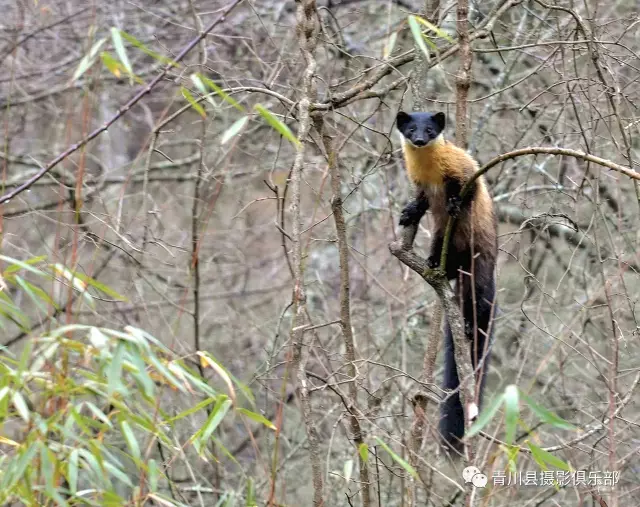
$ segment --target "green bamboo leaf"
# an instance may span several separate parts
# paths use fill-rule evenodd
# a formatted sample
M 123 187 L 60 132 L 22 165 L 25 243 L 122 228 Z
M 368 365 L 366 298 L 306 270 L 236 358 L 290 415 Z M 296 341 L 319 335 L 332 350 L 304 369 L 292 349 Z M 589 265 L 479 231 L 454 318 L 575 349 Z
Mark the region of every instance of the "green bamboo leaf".
M 68 467 L 67 478 L 69 485 L 70 491 L 73 497 L 77 492 L 77 488 L 79 465 L 79 454 L 78 449 L 73 449 L 69 456 L 68 461 Z
M 41 374 L 42 371 L 46 370 L 46 363 L 51 364 L 53 358 L 60 347 L 60 342 L 49 342 L 47 345 L 46 341 L 44 347 L 37 352 L 34 360 L 29 367 L 29 371 L 37 375 Z
M 113 298 L 124 302 L 128 302 L 128 299 L 106 285 L 82 273 L 75 271 L 77 272 L 73 272 L 74 277 L 78 279 L 87 285 L 92 287 L 109 296 Z
M 199 75 L 200 79 L 212 90 L 224 100 L 237 109 L 242 112 L 245 112 L 245 108 L 242 106 L 229 95 L 219 86 L 212 80 L 200 74 Z
M 156 492 L 158 488 L 158 483 L 160 475 L 160 470 L 157 463 L 155 459 L 150 459 L 148 463 L 148 470 L 149 490 L 152 492 Z
M 191 437 L 190 441 L 191 441 L 199 454 L 211 437 L 211 435 L 220 423 L 228 411 L 232 404 L 231 400 L 225 395 L 220 395 L 207 420 L 203 426 Z
M 446 32 L 440 28 L 423 18 L 418 16 L 414 16 L 419 23 L 420 23 L 433 32 L 438 36 L 446 40 L 451 43 L 455 42 L 453 38 Z
M 114 58 L 110 53 L 104 51 L 100 53 L 101 59 L 106 68 L 115 76 L 119 79 L 121 77 L 124 69 L 123 65 Z
M 30 420 L 30 412 L 28 407 L 21 393 L 15 390 L 12 395 L 12 402 L 18 413 L 27 424 Z
M 110 485 L 109 479 L 104 472 L 101 465 L 96 458 L 92 453 L 85 449 L 78 449 L 80 457 L 81 457 L 83 462 L 86 463 L 87 467 L 81 467 L 84 469 L 90 471 L 93 475 L 95 480 L 102 484 L 106 485 Z
M 94 347 L 99 350 L 107 349 L 109 345 L 109 339 L 99 328 L 91 327 L 89 334 L 89 343 Z
M 153 51 L 148 48 L 141 42 L 133 36 L 128 33 L 124 31 L 120 30 L 121 36 L 128 41 L 134 46 L 141 50 L 146 54 L 159 61 L 165 64 L 168 64 L 174 66 L 179 66 L 178 63 L 160 54 Z
M 489 406 L 482 411 L 474 423 L 470 427 L 466 433 L 467 437 L 473 436 L 481 431 L 493 418 L 504 401 L 504 392 L 494 398 Z
M 54 356 L 55 356 L 59 349 L 61 344 L 60 342 L 51 342 L 43 348 L 44 349 L 36 354 L 35 359 L 31 364 L 28 370 L 33 374 L 39 375 L 43 371 L 46 369 L 46 365 L 55 362 Z M 64 348 L 64 345 L 61 347 Z
M 159 349 L 163 352 L 167 353 L 171 352 L 169 348 L 156 338 L 147 332 L 139 328 L 133 326 L 127 325 L 124 329 L 127 333 L 134 336 L 141 337 L 145 342 L 149 342 L 155 345 Z
M 15 275 L 16 281 L 21 280 L 24 284 L 32 293 L 47 304 L 50 305 L 56 309 L 60 309 L 59 308 L 55 301 L 51 297 L 48 293 L 39 287 L 23 279 L 17 275 Z M 22 282 L 17 282 L 20 283 L 22 286 Z
M 227 143 L 231 139 L 240 133 L 243 129 L 247 122 L 249 118 L 248 116 L 243 116 L 237 120 L 225 131 L 221 137 L 220 143 L 223 145 Z
M 416 44 L 425 56 L 427 62 L 431 61 L 430 60 L 430 54 L 425 42 L 420 26 L 415 16 L 412 15 L 408 17 L 408 23 L 413 37 Z
M 200 357 L 201 365 L 204 367 L 211 367 L 223 380 L 227 386 L 231 399 L 235 404 L 236 398 L 235 389 L 234 389 L 232 381 L 227 370 L 220 365 L 215 359 L 206 352 L 198 351 L 197 353 Z M 180 372 L 182 375 L 182 367 Z
M 543 470 L 547 469 L 547 464 L 555 467 L 559 469 L 571 472 L 572 470 L 569 464 L 568 464 L 547 451 L 535 445 L 527 440 L 527 444 L 535 460 Z
M 111 422 L 105 413 L 95 405 L 91 402 L 87 401 L 83 403 L 92 412 L 94 416 L 105 424 L 109 427 L 113 427 Z
M 0 502 L 5 502 L 7 498 L 8 492 L 13 486 L 16 480 L 14 471 L 15 467 L 15 460 L 9 460 L 9 455 L 0 456 L 0 465 L 2 472 L 0 475 Z
M 191 82 L 192 81 L 200 93 L 203 95 L 207 94 L 208 92 L 199 74 L 198 73 L 194 73 L 190 75 Z M 215 103 L 212 104 L 215 105 Z
M 192 407 L 165 421 L 168 423 L 171 423 L 184 418 L 200 410 L 214 402 L 217 401 L 217 397 L 211 397 L 204 400 Z
M 113 476 L 125 484 L 130 487 L 134 487 L 132 482 L 128 475 L 119 468 L 110 462 L 105 460 L 104 465 L 105 469 L 109 471 Z
M 149 335 L 141 332 L 140 330 L 131 326 L 126 326 L 125 328 L 126 334 L 117 334 L 127 341 L 131 341 L 133 340 L 138 350 L 145 356 L 153 354 L 150 344 Z M 163 347 L 161 351 L 167 352 Z
M 368 458 L 369 450 L 367 444 L 363 442 L 359 445 L 358 450 L 361 459 L 365 464 L 368 460 Z
M 401 458 L 401 457 L 391 450 L 391 448 L 378 437 L 376 437 L 376 440 L 391 457 L 395 461 L 403 468 L 413 477 L 417 480 L 418 476 L 416 470 L 407 462 Z
M 101 426 L 105 429 L 104 425 L 101 425 L 90 418 L 82 416 L 74 407 L 71 407 L 70 413 L 65 422 L 64 427 L 64 431 L 72 438 L 78 436 L 77 431 L 74 426 L 77 425 L 80 430 L 86 435 L 90 436 L 94 435 L 93 430 L 97 426 Z
M 5 276 L 16 272 L 22 269 L 36 269 L 36 274 L 40 276 L 44 276 L 48 277 L 50 276 L 46 273 L 32 266 L 41 262 L 46 259 L 46 256 L 39 256 L 35 257 L 25 260 L 17 260 L 10 257 L 0 255 L 0 259 L 4 260 L 11 263 L 4 271 Z
M 124 393 L 126 390 L 121 381 L 122 375 L 122 369 L 125 353 L 125 346 L 123 342 L 121 342 L 117 345 L 115 353 L 112 359 L 107 372 L 107 392 L 110 397 L 115 392 L 120 391 Z
M 204 109 L 195 99 L 192 95 L 185 87 L 181 87 L 181 92 L 183 96 L 190 104 L 203 118 L 206 117 L 206 113 Z
M 203 81 L 199 73 L 194 73 L 190 75 L 191 82 L 192 81 L 197 89 L 212 106 L 217 109 L 219 106 L 213 99 Z
M 45 314 L 47 314 L 47 308 L 42 304 L 41 299 L 46 298 L 50 299 L 47 293 L 39 288 L 31 284 L 17 275 L 15 275 L 15 280 L 18 285 L 24 290 L 33 302 L 38 309 Z
M 267 109 L 258 103 L 254 108 L 265 119 L 268 124 L 276 130 L 284 137 L 297 146 L 301 144 L 299 140 L 295 137 L 287 125 L 282 122 L 277 118 Z
M 133 457 L 139 460 L 141 456 L 139 446 L 134 434 L 128 422 L 126 421 L 122 421 L 120 422 L 122 432 L 125 439 Z
M 213 437 L 212 439 L 214 444 L 219 451 L 231 461 L 236 464 L 236 465 L 241 466 L 240 464 L 229 450 L 224 446 L 220 440 Z
M 140 355 L 136 349 L 135 351 L 131 351 L 129 357 L 131 362 L 135 367 L 136 371 L 131 371 L 132 376 L 137 380 L 145 396 L 152 398 L 154 394 L 155 385 L 148 373 L 146 369 L 146 365 L 143 358 Z
M 0 307 L 6 316 L 22 329 L 25 330 L 29 328 L 29 320 L 26 314 L 21 311 L 20 308 L 15 305 L 9 296 L 9 295 L 2 291 L 0 291 Z
M 51 458 L 49 450 L 44 442 L 39 442 L 40 452 L 40 463 L 39 470 L 45 478 L 45 492 L 50 495 L 54 488 L 54 464 Z
M 253 481 L 251 477 L 247 477 L 247 489 L 245 507 L 258 507 L 257 501 L 255 493 L 255 489 Z
M 76 81 L 94 64 L 99 51 L 106 41 L 106 38 L 102 38 L 93 45 L 88 53 L 83 58 L 77 68 L 72 78 L 72 81 Z
M 20 457 L 16 466 L 14 470 L 14 477 L 16 480 L 24 478 L 25 471 L 35 456 L 38 450 L 37 442 L 34 442 L 28 447 Z
M 66 507 L 69 505 L 67 501 L 61 496 L 56 487 L 51 489 L 46 491 L 47 495 L 50 499 L 54 501 L 54 505 L 57 507 L 59 506 L 62 507 Z
M 21 354 L 18 365 L 16 377 L 20 382 L 20 380 L 24 372 L 27 371 L 30 358 L 31 358 L 33 349 L 33 341 L 28 341 L 23 348 Z
M 216 406 L 209 419 L 203 428 L 203 431 L 201 441 L 205 443 L 208 441 L 211 435 L 215 430 L 221 422 L 227 413 L 233 402 L 224 395 L 221 395 L 221 399 L 224 400 L 221 404 Z
M 242 382 L 235 376 L 219 361 L 209 352 L 198 352 L 201 358 L 205 359 L 205 365 L 213 367 L 212 362 L 216 364 L 214 368 L 218 374 L 228 383 L 230 378 L 239 390 L 241 390 L 245 397 L 252 405 L 255 403 L 255 399 L 251 391 L 248 386 Z
M 185 387 L 162 363 L 155 355 L 150 355 L 148 358 L 149 362 L 151 362 L 158 372 L 161 375 L 174 387 L 184 393 L 186 393 Z
M 95 304 L 91 295 L 87 290 L 87 284 L 71 270 L 70 270 L 63 265 L 58 263 L 50 265 L 50 266 L 56 274 L 61 276 L 73 285 L 74 289 L 78 291 L 86 302 L 93 308 L 95 308 Z
M 39 276 L 47 276 L 47 274 L 39 269 L 31 266 L 29 262 L 21 261 L 4 255 L 0 255 L 0 259 L 10 264 L 10 266 L 4 271 L 4 275 L 12 274 L 20 269 L 24 269 L 33 273 Z M 40 260 L 44 257 L 40 257 L 33 260 L 35 262 Z
M 519 394 L 517 386 L 513 385 L 509 385 L 505 390 L 504 396 L 505 406 L 505 441 L 509 444 L 513 444 L 515 437 L 519 415 Z
M 397 37 L 398 35 L 397 31 L 393 31 L 395 32 L 392 32 L 384 48 L 383 53 L 383 57 L 384 59 L 388 59 L 391 55 L 395 47 L 397 41 Z
M 517 458 L 520 451 L 520 446 L 515 445 L 513 446 L 502 446 L 504 450 L 507 457 L 508 468 L 511 473 L 516 474 L 517 472 Z
M 269 428 L 269 429 L 276 430 L 276 426 L 270 421 L 266 418 L 260 414 L 251 411 L 243 408 L 238 408 L 237 411 L 253 420 L 254 421 L 262 424 Z
M 111 33 L 112 41 L 117 55 L 126 70 L 130 76 L 133 76 L 133 72 L 131 64 L 128 57 L 120 31 L 116 28 L 112 26 Z
M 185 377 L 194 388 L 196 388 L 203 394 L 210 397 L 214 397 L 218 395 L 217 391 L 206 383 L 201 380 L 201 377 L 190 372 L 188 368 L 183 365 L 183 374 Z
M 520 395 L 530 408 L 537 416 L 541 421 L 551 425 L 562 429 L 575 430 L 576 427 L 562 418 L 538 404 L 529 396 L 520 390 L 519 391 Z
M 227 491 L 220 497 L 218 501 L 215 505 L 214 507 L 234 507 L 235 501 L 235 496 L 232 495 Z

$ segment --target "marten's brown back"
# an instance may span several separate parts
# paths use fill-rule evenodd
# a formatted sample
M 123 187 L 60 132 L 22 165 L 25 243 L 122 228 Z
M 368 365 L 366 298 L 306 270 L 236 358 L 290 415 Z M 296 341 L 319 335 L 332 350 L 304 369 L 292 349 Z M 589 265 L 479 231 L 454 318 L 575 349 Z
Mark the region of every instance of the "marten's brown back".
M 429 208 L 432 213 L 435 227 L 434 233 L 444 233 L 449 217 L 446 207 L 445 179 L 450 178 L 458 179 L 462 188 L 478 169 L 478 164 L 466 151 L 449 142 L 440 139 L 425 147 L 417 148 L 406 142 L 402 145 L 408 174 L 413 183 L 424 189 L 429 201 Z M 496 219 L 492 202 L 483 176 L 475 180 L 476 188 L 471 206 L 462 211 L 457 220 L 453 243 L 458 251 L 471 247 L 471 238 L 473 237 L 473 249 L 475 253 L 480 253 L 495 259 L 497 252 L 497 242 Z

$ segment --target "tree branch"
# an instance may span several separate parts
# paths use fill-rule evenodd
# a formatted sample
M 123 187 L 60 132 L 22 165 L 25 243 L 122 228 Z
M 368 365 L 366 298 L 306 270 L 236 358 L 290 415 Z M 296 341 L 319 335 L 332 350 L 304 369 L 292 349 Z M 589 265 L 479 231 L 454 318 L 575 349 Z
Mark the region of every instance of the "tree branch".
M 304 423 L 308 439 L 314 492 L 313 503 L 314 507 L 324 506 L 322 471 L 318 443 L 318 438 L 309 395 L 308 380 L 306 373 L 306 360 L 307 352 L 304 348 L 304 327 L 306 298 L 304 286 L 304 277 L 302 253 L 302 228 L 300 207 L 302 172 L 304 167 L 306 140 L 309 135 L 311 127 L 310 107 L 312 99 L 315 95 L 315 81 L 316 63 L 313 53 L 317 44 L 316 33 L 316 0 L 297 0 L 296 16 L 297 22 L 296 29 L 299 45 L 306 65 L 304 70 L 301 99 L 298 106 L 299 121 L 298 140 L 291 177 L 292 199 L 291 204 L 292 216 L 292 235 L 294 282 L 293 299 L 293 318 L 291 333 L 291 341 L 293 345 L 292 367 L 296 375 Z
M 314 119 L 316 128 L 321 137 L 327 155 L 333 195 L 331 203 L 335 223 L 339 256 L 340 280 L 340 306 L 341 326 L 344 339 L 348 374 L 351 379 L 349 383 L 349 419 L 353 440 L 358 448 L 364 443 L 361 427 L 358 417 L 357 384 L 358 373 L 355 364 L 356 359 L 355 342 L 352 329 L 350 305 L 349 254 L 346 232 L 346 226 L 342 207 L 341 180 L 337 159 L 338 155 L 334 150 L 332 140 L 326 131 L 322 116 L 316 115 Z M 358 451 L 360 479 L 362 490 L 362 507 L 369 507 L 371 503 L 370 482 L 367 461 L 363 459 Z

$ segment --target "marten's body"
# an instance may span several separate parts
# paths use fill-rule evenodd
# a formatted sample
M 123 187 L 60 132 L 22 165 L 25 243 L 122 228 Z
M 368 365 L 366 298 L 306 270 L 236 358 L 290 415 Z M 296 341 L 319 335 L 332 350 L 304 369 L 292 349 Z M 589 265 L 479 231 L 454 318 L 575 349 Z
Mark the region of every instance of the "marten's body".
M 488 363 L 495 292 L 495 270 L 497 251 L 496 219 L 491 198 L 482 177 L 477 178 L 463 202 L 460 198 L 460 191 L 478 169 L 478 163 L 465 151 L 442 138 L 445 120 L 444 113 L 400 113 L 397 117 L 397 126 L 404 137 L 403 150 L 408 176 L 416 187 L 415 197 L 403 210 L 400 222 L 402 226 L 417 225 L 428 208 L 432 212 L 434 225 L 432 245 L 428 263 L 433 269 L 439 265 L 446 227 L 450 216 L 457 218 L 448 251 L 445 271 L 449 280 L 456 280 L 456 292 L 460 297 L 467 336 L 472 342 L 471 352 L 473 368 L 480 368 L 478 393 L 482 394 Z M 457 450 L 461 450 L 460 440 L 464 434 L 464 416 L 458 392 L 443 401 L 441 408 L 440 431 L 444 440 Z M 451 330 L 447 321 L 445 326 L 444 361 L 444 388 L 452 391 L 459 387 Z

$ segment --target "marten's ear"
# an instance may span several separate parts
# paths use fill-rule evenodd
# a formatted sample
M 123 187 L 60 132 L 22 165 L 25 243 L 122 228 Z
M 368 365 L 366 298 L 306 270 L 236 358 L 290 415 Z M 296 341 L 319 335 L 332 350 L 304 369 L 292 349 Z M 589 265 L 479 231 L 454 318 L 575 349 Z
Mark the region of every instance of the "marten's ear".
M 433 118 L 435 122 L 441 130 L 444 130 L 446 119 L 445 114 L 442 112 L 437 112 L 433 117 Z
M 396 117 L 396 123 L 398 130 L 402 133 L 404 133 L 405 128 L 411 120 L 411 119 L 410 115 L 402 111 L 399 111 Z

